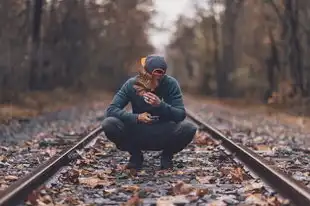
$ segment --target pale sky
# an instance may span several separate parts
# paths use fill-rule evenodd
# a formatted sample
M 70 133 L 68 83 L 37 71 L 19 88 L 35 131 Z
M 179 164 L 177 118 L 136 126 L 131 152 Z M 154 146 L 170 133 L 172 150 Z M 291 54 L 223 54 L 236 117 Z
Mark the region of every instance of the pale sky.
M 169 42 L 170 35 L 174 30 L 174 26 L 173 28 L 174 23 L 177 19 L 181 13 L 185 13 L 188 16 L 192 15 L 194 11 L 191 6 L 191 4 L 192 0 L 154 0 L 155 6 L 158 13 L 153 19 L 154 22 L 158 25 L 162 25 L 170 29 L 170 31 L 166 32 L 150 32 L 150 39 L 152 43 L 156 48 L 161 49 Z

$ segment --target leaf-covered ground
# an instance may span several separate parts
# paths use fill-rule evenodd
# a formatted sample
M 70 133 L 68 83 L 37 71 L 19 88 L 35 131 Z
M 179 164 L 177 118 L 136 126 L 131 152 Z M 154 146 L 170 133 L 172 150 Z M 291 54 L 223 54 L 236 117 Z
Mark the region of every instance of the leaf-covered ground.
M 286 173 L 290 175 L 295 179 L 303 183 L 310 188 L 310 133 L 295 125 L 286 124 L 275 118 L 270 118 L 268 114 L 251 112 L 253 113 L 248 113 L 240 109 L 234 109 L 210 103 L 207 104 L 187 99 L 187 103 L 188 107 L 199 115 L 203 119 L 210 124 L 219 129 L 234 141 L 250 148 L 268 160 L 274 162 L 276 166 Z
M 272 205 L 270 206 L 288 205 L 287 201 L 280 198 L 267 187 L 258 179 L 254 179 L 241 164 L 234 161 L 233 156 L 227 154 L 219 144 L 213 141 L 204 133 L 200 133 L 192 144 L 175 156 L 174 162 L 175 166 L 173 170 L 159 170 L 159 152 L 148 152 L 144 154 L 146 160 L 142 171 L 128 170 L 124 167 L 128 158 L 128 153 L 119 151 L 103 136 L 99 138 L 85 150 L 80 152 L 80 158 L 70 164 L 71 165 L 64 169 L 43 188 L 30 196 L 27 205 L 115 205 L 211 205 L 215 206 L 228 205 Z
M 49 113 L 35 118 L 28 119 L 23 121 L 19 120 L 11 121 L 9 125 L 0 125 L 0 191 L 6 188 L 20 177 L 28 173 L 33 169 L 66 147 L 74 143 L 86 133 L 96 126 L 100 124 L 100 122 L 96 121 L 96 116 L 101 115 L 104 111 L 105 102 L 98 104 L 91 104 L 87 106 L 71 108 L 56 112 Z
M 258 180 L 244 176 L 244 168 L 236 163 L 224 153 L 221 147 L 211 144 L 203 138 L 197 140 L 198 144 L 192 144 L 185 150 L 175 157 L 175 169 L 171 171 L 159 171 L 159 153 L 145 153 L 146 160 L 144 170 L 136 175 L 134 171 L 126 171 L 123 167 L 129 158 L 127 153 L 119 151 L 103 137 L 94 147 L 82 152 L 82 158 L 63 170 L 46 188 L 37 193 L 30 196 L 30 202 L 38 201 L 35 205 L 117 205 L 121 204 L 136 205 L 141 201 L 145 205 L 151 204 L 166 205 L 172 202 L 180 202 L 197 205 L 281 205 L 283 200 L 279 200 L 266 190 L 263 184 Z M 34 167 L 46 160 L 65 146 L 71 144 L 83 134 L 100 123 L 95 118 L 103 114 L 106 101 L 99 104 L 92 104 L 85 107 L 75 107 L 39 116 L 38 118 L 13 120 L 9 125 L 0 125 L 0 136 L 1 140 L 0 155 L 0 190 L 4 189 L 18 178 L 27 173 Z M 264 118 L 264 114 L 255 115 L 217 105 L 207 105 L 197 101 L 186 102 L 186 106 L 192 109 L 208 122 L 214 125 L 233 138 L 234 140 L 250 147 L 266 157 L 276 161 L 278 166 L 309 186 L 309 149 L 306 141 L 309 135 L 301 130 Z M 233 123 L 224 119 L 233 118 Z

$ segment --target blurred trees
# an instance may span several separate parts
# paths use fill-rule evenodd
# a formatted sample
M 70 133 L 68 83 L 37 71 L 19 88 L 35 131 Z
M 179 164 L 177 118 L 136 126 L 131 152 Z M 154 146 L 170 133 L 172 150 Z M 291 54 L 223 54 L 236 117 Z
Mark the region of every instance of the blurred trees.
M 153 47 L 149 43 L 147 33 L 151 16 L 152 0 L 100 0 L 48 0 L 0 0 L 0 101 L 10 100 L 15 93 L 32 90 L 50 90 L 58 87 L 82 89 L 91 86 L 101 86 L 116 88 L 128 76 L 128 71 L 141 56 L 153 51 Z
M 177 29 L 167 51 L 168 60 L 174 68 L 174 73 L 180 80 L 183 87 L 189 90 L 222 97 L 245 97 L 268 100 L 272 102 L 284 102 L 294 98 L 307 97 L 310 90 L 310 60 L 306 57 L 310 49 L 310 23 L 310 2 L 306 0 L 205 0 L 196 2 L 196 19 L 189 19 L 182 16 L 177 23 Z

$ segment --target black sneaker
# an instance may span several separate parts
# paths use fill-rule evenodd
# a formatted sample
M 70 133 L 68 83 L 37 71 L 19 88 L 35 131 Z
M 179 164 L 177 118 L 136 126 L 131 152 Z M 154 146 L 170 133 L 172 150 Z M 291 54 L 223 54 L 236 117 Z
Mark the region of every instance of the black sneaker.
M 127 169 L 133 169 L 140 170 L 142 168 L 143 162 L 143 155 L 140 151 L 140 153 L 137 153 L 131 154 L 131 156 L 127 165 Z
M 161 162 L 161 168 L 162 170 L 171 169 L 173 168 L 173 155 L 163 154 L 162 153 L 160 164 Z

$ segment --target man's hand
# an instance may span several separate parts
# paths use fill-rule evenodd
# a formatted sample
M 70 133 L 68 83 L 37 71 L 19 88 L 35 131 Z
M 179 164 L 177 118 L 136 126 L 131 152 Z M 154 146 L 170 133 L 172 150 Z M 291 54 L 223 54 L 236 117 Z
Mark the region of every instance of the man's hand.
M 148 123 L 152 122 L 152 119 L 150 117 L 151 115 L 149 113 L 145 112 L 138 115 L 138 120 L 139 122 Z
M 151 105 L 154 106 L 159 106 L 161 102 L 160 98 L 156 95 L 150 92 L 148 92 L 143 95 L 146 102 Z

